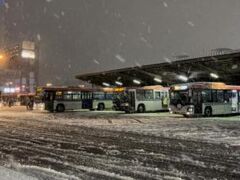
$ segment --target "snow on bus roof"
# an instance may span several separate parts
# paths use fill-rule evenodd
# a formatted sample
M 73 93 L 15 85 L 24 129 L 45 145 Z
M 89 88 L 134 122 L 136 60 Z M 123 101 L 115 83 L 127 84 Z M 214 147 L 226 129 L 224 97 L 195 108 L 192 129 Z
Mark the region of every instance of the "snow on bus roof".
M 79 87 L 69 87 L 63 86 L 59 87 L 55 86 L 53 87 L 40 87 L 40 89 L 44 91 L 44 90 L 53 91 L 91 91 L 93 90 L 89 88 Z
M 198 88 L 202 89 L 204 88 L 209 89 L 213 89 L 230 90 L 240 90 L 240 86 L 230 85 L 228 85 L 222 82 L 192 82 L 194 83 L 189 83 L 179 84 L 171 86 L 171 88 L 174 88 L 176 90 L 181 90 L 183 86 L 184 87 L 186 88 L 184 89 L 193 88 Z
M 109 93 L 114 92 L 120 92 L 125 90 L 125 88 L 124 87 L 118 88 L 114 88 L 108 87 L 104 88 L 98 87 L 100 88 L 94 88 L 78 87 L 77 86 L 75 87 L 59 86 L 60 87 L 55 86 L 53 87 L 39 87 L 38 90 L 40 92 L 45 90 L 46 91 L 82 91 L 97 92 L 97 91 L 101 92 L 105 92 Z
M 169 88 L 161 86 L 162 85 L 155 85 L 151 86 L 145 86 L 141 88 L 144 89 L 150 89 L 153 90 L 151 89 L 156 90 L 168 90 Z

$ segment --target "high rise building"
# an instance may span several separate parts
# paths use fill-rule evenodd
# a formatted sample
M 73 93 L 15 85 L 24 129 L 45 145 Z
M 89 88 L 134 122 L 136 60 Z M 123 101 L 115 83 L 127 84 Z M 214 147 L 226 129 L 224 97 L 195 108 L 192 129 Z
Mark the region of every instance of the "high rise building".
M 29 34 L 29 31 L 26 31 L 31 27 L 25 27 L 25 21 L 28 21 L 28 17 L 27 13 L 29 8 L 26 3 L 21 0 L 16 0 L 12 1 L 8 0 L 0 0 L 0 50 L 4 51 L 4 53 L 8 54 L 7 59 L 4 66 L 2 66 L 0 61 L 0 87 L 3 89 L 10 85 L 13 87 L 21 88 L 22 92 L 33 92 L 38 83 L 38 46 L 34 43 L 35 39 L 33 34 Z M 34 45 L 34 49 L 23 49 L 23 42 L 31 41 Z M 34 58 L 30 57 L 26 57 L 26 55 L 29 56 L 29 51 L 34 51 Z

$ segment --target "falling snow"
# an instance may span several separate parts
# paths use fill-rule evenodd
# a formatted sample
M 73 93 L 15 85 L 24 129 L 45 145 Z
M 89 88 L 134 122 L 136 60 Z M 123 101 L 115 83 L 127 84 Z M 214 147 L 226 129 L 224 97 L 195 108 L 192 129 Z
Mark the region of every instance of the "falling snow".
M 165 8 L 166 7 L 167 9 L 168 5 L 164 0 L 163 4 Z
M 195 25 L 192 21 L 187 21 L 187 24 L 192 27 L 196 26 Z
M 120 55 L 118 54 L 115 56 L 120 62 L 125 63 L 127 61 Z

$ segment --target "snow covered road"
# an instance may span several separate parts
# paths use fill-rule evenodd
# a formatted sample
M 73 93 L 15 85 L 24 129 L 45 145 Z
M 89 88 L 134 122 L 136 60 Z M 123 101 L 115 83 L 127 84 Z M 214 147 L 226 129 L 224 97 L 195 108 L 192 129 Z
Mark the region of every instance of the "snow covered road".
M 206 119 L 187 119 L 163 113 L 140 115 L 128 115 L 111 112 L 110 113 L 92 112 L 83 112 L 59 114 L 51 114 L 39 112 L 26 112 L 21 108 L 17 108 L 9 109 L 8 108 L 0 110 L 0 165 L 7 167 L 39 179 L 157 179 L 240 179 L 240 123 L 238 116 Z

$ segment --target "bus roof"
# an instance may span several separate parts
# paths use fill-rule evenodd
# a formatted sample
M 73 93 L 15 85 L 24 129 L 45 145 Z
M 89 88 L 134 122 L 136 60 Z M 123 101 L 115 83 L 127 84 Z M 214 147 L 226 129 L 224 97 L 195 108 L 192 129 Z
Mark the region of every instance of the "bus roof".
M 39 92 L 40 91 L 93 91 L 89 88 L 77 87 L 39 87 L 37 91 Z
M 176 90 L 180 90 L 191 89 L 189 88 L 194 89 L 211 89 L 228 90 L 240 90 L 240 86 L 226 85 L 225 83 L 219 82 L 195 82 L 191 83 L 179 84 L 171 86 L 171 89 Z
M 15 96 L 19 96 L 17 97 L 22 96 L 35 96 L 35 94 L 33 93 L 2 93 L 1 96 L 13 96 L 11 97 Z
M 103 92 L 107 92 L 111 93 L 116 92 L 122 92 L 126 89 L 124 87 L 118 88 L 107 88 L 109 87 L 103 88 L 93 88 L 77 87 L 66 87 L 63 86 L 59 87 L 39 87 L 37 88 L 37 92 L 48 91 L 79 91 L 96 92 L 98 91 Z
M 124 88 L 127 89 L 136 89 L 151 90 L 169 90 L 169 88 L 168 87 L 164 87 L 160 85 L 154 85 L 152 86 L 148 86 L 138 87 L 134 87 Z
M 144 89 L 149 90 L 147 89 L 152 90 L 169 90 L 169 88 L 168 87 L 164 87 L 160 85 L 155 85 L 151 86 L 145 86 L 141 88 Z

